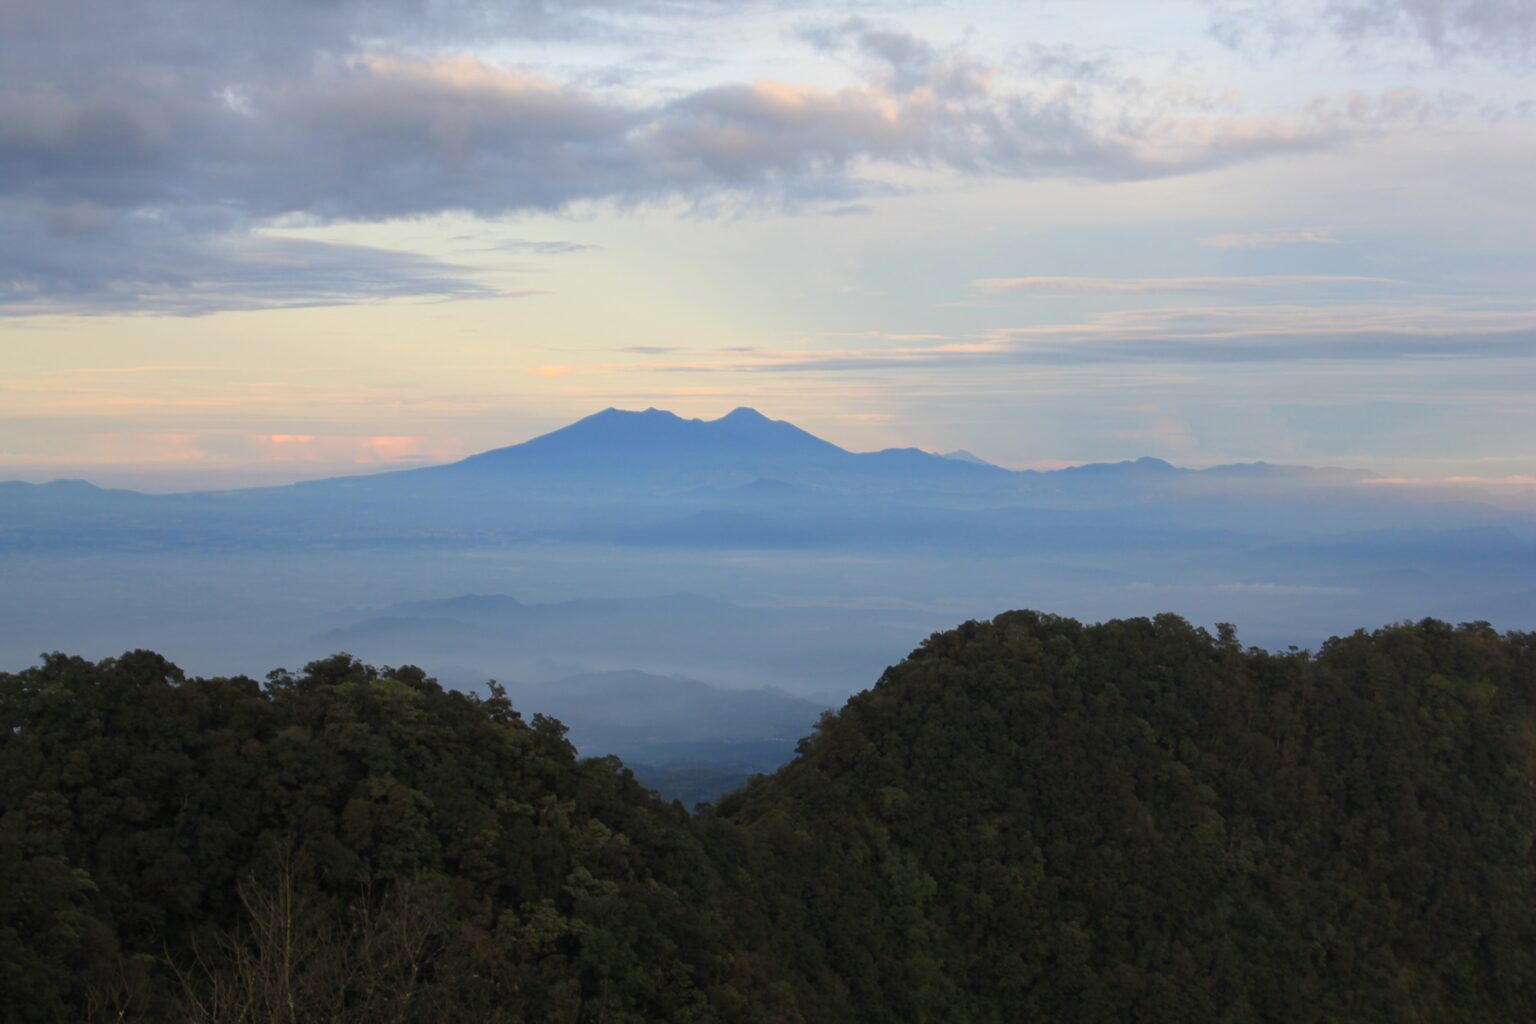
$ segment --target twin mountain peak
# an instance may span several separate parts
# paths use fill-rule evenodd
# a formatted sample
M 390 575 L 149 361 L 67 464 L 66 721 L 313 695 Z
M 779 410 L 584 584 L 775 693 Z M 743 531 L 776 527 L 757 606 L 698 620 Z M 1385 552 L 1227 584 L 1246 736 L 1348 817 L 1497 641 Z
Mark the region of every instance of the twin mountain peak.
M 478 488 L 516 486 L 536 480 L 564 486 L 648 483 L 668 489 L 758 483 L 838 489 L 845 484 L 886 494 L 934 485 L 948 492 L 1044 485 L 1099 488 L 1124 484 L 1142 488 L 1196 475 L 1205 479 L 1312 478 L 1311 482 L 1349 483 L 1366 474 L 1247 463 L 1199 471 L 1181 468 L 1151 457 L 1113 463 L 1094 463 L 1054 471 L 1008 470 L 963 451 L 939 454 L 910 447 L 867 452 L 851 452 L 784 420 L 773 419 L 752 408 L 742 406 L 714 420 L 687 418 L 655 407 L 636 412 L 611 407 L 522 443 L 482 452 L 452 463 L 353 477 L 336 477 L 294 485 L 304 493 L 335 486 L 373 490 L 399 483 L 409 491 L 460 481 Z M 51 493 L 66 485 L 62 482 L 46 486 Z

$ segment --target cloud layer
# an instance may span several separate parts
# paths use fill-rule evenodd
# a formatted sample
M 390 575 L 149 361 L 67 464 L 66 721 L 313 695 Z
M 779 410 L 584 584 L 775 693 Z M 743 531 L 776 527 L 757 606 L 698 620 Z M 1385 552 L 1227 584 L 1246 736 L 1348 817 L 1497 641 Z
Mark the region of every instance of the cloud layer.
M 884 172 L 901 167 L 1022 178 L 1056 177 L 1116 181 L 1176 175 L 1329 144 L 1353 131 L 1332 116 L 1247 116 L 1134 83 L 1031 79 L 1004 84 L 997 70 L 903 32 L 854 18 L 805 32 L 817 50 L 854 56 L 859 72 L 843 87 L 764 80 L 724 81 L 654 98 L 600 92 L 482 55 L 498 44 L 533 38 L 602 38 L 616 12 L 704 18 L 724 7 L 704 2 L 652 8 L 575 2 L 513 5 L 506 9 L 450 0 L 236 3 L 226 0 L 172 4 L 135 0 L 109 5 L 15 0 L 0 13 L 0 213 L 12 242 L 0 251 L 0 312 L 144 310 L 161 288 L 196 279 L 241 307 L 251 279 L 245 262 L 228 254 L 263 226 L 293 222 L 378 221 L 451 211 L 494 217 L 591 201 L 787 206 L 836 201 L 891 188 Z M 453 269 L 411 258 L 339 249 L 323 257 L 312 247 L 305 258 L 329 266 L 358 261 L 356 295 L 478 293 Z M 333 275 L 331 284 L 271 301 L 344 301 L 347 281 Z M 148 252 L 147 267 L 120 261 L 125 247 Z M 210 297 L 179 310 L 217 309 Z
M 651 364 L 648 368 L 672 372 L 828 373 L 839 374 L 886 370 L 924 371 L 1017 365 L 1092 366 L 1197 365 L 1329 362 L 1385 363 L 1401 360 L 1536 360 L 1536 314 L 1524 311 L 1459 310 L 1418 306 L 1231 306 L 1146 308 L 1099 313 L 1077 321 L 984 330 L 970 337 L 804 352 L 769 353 L 755 358 Z

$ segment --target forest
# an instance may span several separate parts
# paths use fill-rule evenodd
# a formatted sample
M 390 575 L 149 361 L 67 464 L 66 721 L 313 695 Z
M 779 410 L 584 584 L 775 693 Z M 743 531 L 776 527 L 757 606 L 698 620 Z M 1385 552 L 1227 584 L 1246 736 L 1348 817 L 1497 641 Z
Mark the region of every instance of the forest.
M 1230 625 L 1209 632 L 1172 615 L 1091 624 L 1019 610 L 936 634 L 818 725 L 787 766 L 695 810 L 659 799 L 615 758 L 580 759 L 558 720 L 520 713 L 495 683 L 483 697 L 443 687 L 416 667 L 374 668 L 342 654 L 265 678 L 194 678 L 147 650 L 97 662 L 60 654 L 0 679 L 0 1021 L 385 1022 L 770 1022 L 1531 1021 L 1536 1009 L 1536 635 L 1428 620 L 1338 636 L 1315 651 L 1244 648 Z

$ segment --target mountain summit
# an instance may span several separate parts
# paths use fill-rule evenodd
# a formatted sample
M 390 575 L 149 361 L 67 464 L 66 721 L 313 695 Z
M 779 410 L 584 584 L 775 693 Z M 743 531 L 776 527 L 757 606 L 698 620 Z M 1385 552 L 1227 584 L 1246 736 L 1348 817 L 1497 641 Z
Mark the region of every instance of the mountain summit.
M 475 469 L 538 468 L 559 470 L 620 469 L 654 469 L 663 464 L 680 468 L 753 470 L 764 468 L 755 463 L 785 459 L 833 459 L 850 453 L 787 422 L 770 419 L 754 409 L 741 407 L 716 420 L 686 419 L 668 411 L 652 408 L 639 412 L 609 408 L 527 442 L 474 455 L 455 465 Z

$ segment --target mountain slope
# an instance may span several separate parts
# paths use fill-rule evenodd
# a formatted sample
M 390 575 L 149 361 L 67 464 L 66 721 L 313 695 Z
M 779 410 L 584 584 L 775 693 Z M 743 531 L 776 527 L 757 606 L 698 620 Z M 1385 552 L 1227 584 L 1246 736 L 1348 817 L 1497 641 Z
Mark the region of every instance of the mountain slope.
M 552 719 L 522 720 L 499 691 L 485 701 L 445 691 L 414 668 L 379 673 L 342 655 L 269 679 L 191 679 L 147 651 L 95 664 L 61 656 L 0 681 L 0 1018 L 22 1020 L 600 1021 L 859 1022 L 1446 1022 L 1529 1021 L 1536 1011 L 1536 636 L 1428 621 L 1334 639 L 1315 656 L 1243 650 L 1227 627 L 1213 637 L 1173 615 L 1085 625 L 1032 612 L 1014 612 L 937 635 L 817 728 L 793 763 L 693 818 L 645 793 L 615 759 L 579 760 Z
M 559 468 L 632 465 L 636 462 L 697 462 L 740 466 L 740 460 L 790 458 L 829 459 L 852 454 L 785 421 L 770 420 L 754 409 L 742 407 L 714 421 L 682 418 L 668 411 L 651 408 L 639 413 L 610 408 L 527 442 L 478 454 L 455 464 L 462 469 L 491 470 L 512 466 L 552 465 Z
M 1083 625 L 1020 611 L 936 636 L 821 727 L 796 763 L 720 802 L 720 818 L 740 829 L 741 881 L 757 895 L 761 955 L 798 979 L 801 1011 L 811 1020 L 1084 1021 L 1479 1021 L 1532 1019 L 1536 997 L 1536 638 L 1431 622 L 1332 640 L 1316 658 L 1245 651 L 1171 616 Z

